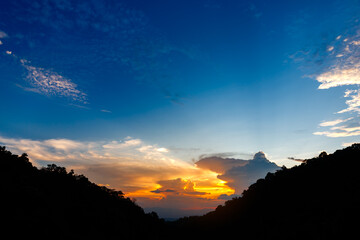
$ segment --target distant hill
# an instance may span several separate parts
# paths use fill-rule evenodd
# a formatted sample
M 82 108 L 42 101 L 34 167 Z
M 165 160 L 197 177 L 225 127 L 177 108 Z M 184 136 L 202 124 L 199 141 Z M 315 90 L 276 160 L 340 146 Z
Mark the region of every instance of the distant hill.
M 200 239 L 225 239 L 229 238 L 240 239 L 346 239 L 357 238 L 360 212 L 360 143 L 328 155 L 325 151 L 315 158 L 307 160 L 300 165 L 289 169 L 285 167 L 274 173 L 268 173 L 264 179 L 260 179 L 243 192 L 243 196 L 228 201 L 222 206 L 218 206 L 215 211 L 199 217 L 185 217 L 169 225 L 169 237 L 176 236 L 172 234 L 176 232 L 179 239 L 185 238 Z
M 72 171 L 67 172 L 65 168 L 54 165 L 49 165 L 45 168 L 38 169 L 31 164 L 26 154 L 19 156 L 13 154 L 0 145 L 0 182 L 1 202 L 0 209 L 2 222 L 0 226 L 1 234 L 11 239 L 16 239 L 22 236 L 31 237 L 44 237 L 51 239 L 79 238 L 102 239 L 110 238 L 129 239 L 157 239 L 158 231 L 163 224 L 155 213 L 145 214 L 142 208 L 129 199 L 124 197 L 121 191 L 116 191 L 105 187 L 101 187 L 89 181 L 85 176 L 76 174 Z
M 357 238 L 360 212 L 360 143 L 352 146 L 329 155 L 324 152 L 315 158 L 307 160 L 300 165 L 289 169 L 283 167 L 274 173 L 268 173 L 264 179 L 260 179 L 249 187 L 241 196 L 226 202 L 214 211 L 201 216 L 183 218 L 166 224 L 158 218 L 156 213 L 145 214 L 142 208 L 123 196 L 122 192 L 99 186 L 89 181 L 85 176 L 75 174 L 72 170 L 68 172 L 65 168 L 54 165 L 38 169 L 31 164 L 26 154 L 19 156 L 7 151 L 4 147 L 0 147 L 0 183 L 1 199 L 0 212 L 2 221 L 0 227 L 2 235 L 14 240 L 22 236 L 53 239 L 77 238 L 122 239 L 280 239 L 348 239 Z

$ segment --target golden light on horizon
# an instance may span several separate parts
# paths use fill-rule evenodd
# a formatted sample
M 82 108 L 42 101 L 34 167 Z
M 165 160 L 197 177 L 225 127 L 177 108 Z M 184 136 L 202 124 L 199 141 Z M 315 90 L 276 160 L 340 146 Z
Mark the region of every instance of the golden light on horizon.
M 199 174 L 196 175 L 179 177 L 179 176 L 156 182 L 138 190 L 128 192 L 124 195 L 131 198 L 148 198 L 154 200 L 160 200 L 170 195 L 183 196 L 198 198 L 211 199 L 218 199 L 219 196 L 224 194 L 231 195 L 235 193 L 235 190 L 228 186 L 226 181 L 217 178 L 218 173 L 208 170 L 199 169 Z

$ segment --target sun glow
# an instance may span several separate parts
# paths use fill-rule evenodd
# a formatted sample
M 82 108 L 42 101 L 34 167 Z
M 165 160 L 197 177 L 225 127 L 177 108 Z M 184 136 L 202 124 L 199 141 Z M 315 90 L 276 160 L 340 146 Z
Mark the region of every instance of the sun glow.
M 158 181 L 158 182 L 137 190 L 135 191 L 126 192 L 126 196 L 133 198 L 147 198 L 155 200 L 160 200 L 169 196 L 184 196 L 197 198 L 210 199 L 217 199 L 221 195 L 231 195 L 235 193 L 235 190 L 231 188 L 227 185 L 227 181 L 222 180 L 217 177 L 218 173 L 209 170 L 205 170 L 199 169 L 199 173 L 197 175 L 189 176 L 185 175 L 181 177 L 175 176 L 169 180 Z

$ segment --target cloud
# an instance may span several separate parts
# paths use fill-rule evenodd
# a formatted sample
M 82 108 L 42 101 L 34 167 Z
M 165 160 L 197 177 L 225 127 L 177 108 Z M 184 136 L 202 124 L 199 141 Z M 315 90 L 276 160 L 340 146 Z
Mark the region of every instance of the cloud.
M 27 152 L 32 163 L 37 166 L 44 166 L 55 163 L 70 169 L 74 169 L 77 174 L 84 174 L 93 182 L 123 191 L 129 197 L 138 199 L 138 203 L 142 206 L 150 208 L 159 207 L 176 210 L 179 215 L 181 211 L 192 209 L 213 209 L 224 201 L 217 198 L 223 194 L 229 195 L 234 194 L 234 190 L 227 186 L 226 181 L 217 178 L 218 174 L 208 169 L 199 168 L 192 163 L 173 158 L 169 149 L 163 147 L 146 143 L 143 140 L 129 137 L 123 139 L 111 141 L 79 141 L 68 139 L 52 139 L 40 140 L 7 138 L 0 135 L 0 144 L 6 146 L 13 152 L 19 154 Z
M 235 194 L 240 194 L 249 186 L 253 183 L 259 178 L 265 177 L 268 172 L 272 172 L 280 168 L 275 164 L 266 159 L 264 152 L 259 152 L 254 155 L 252 160 L 231 159 L 218 157 L 201 159 L 200 161 L 196 162 L 196 165 L 201 168 L 209 169 L 218 173 L 219 173 L 218 178 L 226 182 L 227 185 L 235 190 Z
M 99 111 L 106 113 L 112 113 L 110 110 L 102 109 Z
M 140 139 L 130 139 L 126 140 L 124 142 L 114 141 L 111 142 L 102 146 L 103 148 L 110 149 L 118 149 L 131 147 L 136 146 L 138 146 L 143 143 L 142 142 Z
M 175 192 L 175 190 L 169 189 L 163 190 L 157 189 L 149 192 L 158 193 L 164 193 Z
M 336 114 L 345 114 L 349 116 L 344 119 L 338 119 L 331 121 L 326 121 L 319 124 L 320 127 L 324 127 L 329 129 L 314 132 L 313 135 L 324 136 L 334 138 L 360 136 L 360 91 L 359 87 L 360 83 L 360 28 L 357 26 L 349 32 L 354 32 L 351 34 L 343 35 L 339 35 L 331 45 L 336 44 L 337 48 L 332 50 L 328 57 L 328 68 L 320 74 L 316 75 L 315 78 L 320 84 L 318 89 L 330 89 L 330 88 L 346 86 L 347 88 L 344 93 L 346 108 L 337 111 Z M 333 54 L 336 58 L 332 58 Z
M 43 68 L 31 66 L 27 60 L 21 59 L 20 61 L 22 65 L 28 72 L 26 79 L 39 93 L 46 95 L 50 95 L 66 97 L 71 99 L 74 101 L 80 102 L 86 104 L 87 102 L 87 95 L 81 91 L 77 89 L 77 85 L 70 80 L 57 73 L 50 70 L 47 70 Z
M 7 34 L 3 31 L 0 30 L 0 39 L 7 38 L 8 36 L 8 34 Z
M 355 143 L 357 142 L 348 142 L 346 143 L 342 143 L 343 148 L 344 147 L 348 147 L 351 146 Z
M 293 161 L 300 162 L 304 162 L 307 160 L 302 159 L 298 159 L 293 157 L 288 157 L 288 159 Z
M 14 37 L 13 46 L 14 51 L 23 49 L 28 45 L 32 59 L 38 60 L 37 65 L 46 67 L 51 64 L 51 69 L 60 69 L 67 73 L 68 79 L 89 79 L 96 81 L 94 76 L 99 74 L 103 68 L 98 66 L 113 66 L 118 70 L 126 72 L 126 79 L 146 85 L 152 90 L 154 86 L 160 92 L 166 91 L 162 96 L 174 103 L 182 103 L 184 93 L 178 93 L 174 79 L 181 80 L 181 76 L 176 76 L 168 71 L 173 64 L 174 54 L 190 59 L 194 57 L 194 51 L 173 45 L 158 31 L 154 31 L 154 27 L 150 25 L 149 21 L 144 12 L 133 7 L 128 7 L 125 3 L 114 0 L 104 1 L 73 1 L 69 0 L 53 1 L 49 5 L 48 1 L 32 0 L 31 2 L 23 1 L 10 1 L 8 9 L 0 9 L 0 15 L 12 16 L 6 20 L 12 26 L 23 26 L 12 29 Z M 77 95 L 77 100 L 81 102 L 84 96 Z M 101 79 L 106 83 L 107 79 Z
M 360 83 L 360 65 L 356 66 L 354 66 L 350 68 L 346 68 L 336 67 L 336 68 L 329 71 L 321 74 L 316 77 L 316 80 L 321 83 L 318 88 L 321 89 L 328 89 L 334 87 L 342 86 L 347 85 L 359 85 Z
M 190 180 L 186 180 L 180 178 L 168 180 L 163 180 L 156 182 L 162 187 L 152 191 L 150 192 L 157 193 L 162 193 L 166 195 L 170 194 L 183 195 L 202 195 L 207 194 L 206 192 L 202 192 L 194 190 L 194 183 Z
M 360 91 L 358 90 L 346 90 L 344 97 L 348 98 L 348 97 L 352 98 L 350 100 L 346 100 L 346 104 L 349 106 L 347 108 L 342 110 L 337 113 L 340 113 L 351 112 L 351 111 L 360 113 Z
M 323 132 L 315 132 L 312 134 L 316 135 L 320 135 L 334 138 L 341 137 L 345 137 L 358 136 L 360 135 L 360 131 L 352 132 L 333 132 L 325 131 Z
M 140 139 L 128 137 L 119 140 L 107 141 L 78 141 L 64 138 L 39 140 L 8 138 L 0 136 L 0 144 L 4 145 L 16 154 L 28 153 L 31 161 L 37 166 L 44 166 L 48 164 L 56 163 L 69 169 L 73 169 L 78 174 L 84 174 L 93 182 L 123 191 L 128 197 L 136 198 L 139 204 L 147 209 L 163 208 L 162 216 L 167 216 L 164 209 L 174 212 L 173 216 L 183 216 L 187 213 L 205 212 L 215 208 L 227 199 L 237 196 L 252 183 L 257 179 L 265 176 L 268 171 L 275 171 L 278 167 L 266 159 L 265 154 L 261 152 L 255 154 L 252 160 L 246 160 L 216 157 L 210 157 L 201 159 L 195 163 L 185 161 L 172 157 L 169 149 L 153 144 L 147 143 Z
M 334 46 L 330 46 L 327 48 L 328 49 L 326 50 L 330 52 L 334 50 Z
M 223 173 L 230 169 L 234 167 L 238 167 L 246 165 L 249 162 L 245 160 L 231 158 L 215 157 L 206 157 L 201 159 L 195 163 L 197 167 L 210 170 L 217 173 Z
M 234 198 L 241 197 L 241 195 L 236 194 L 226 195 L 228 194 L 223 194 L 219 196 L 218 199 L 226 200 L 230 200 Z
M 338 119 L 336 120 L 323 122 L 318 125 L 324 127 L 330 126 L 334 126 L 337 125 L 341 123 L 343 123 L 352 119 L 354 118 L 352 116 L 351 118 L 343 119 Z
M 315 135 L 325 136 L 334 138 L 339 137 L 344 137 L 359 136 L 360 134 L 360 116 L 358 115 L 344 120 L 335 125 L 327 125 L 331 128 L 324 131 L 319 131 L 312 133 Z

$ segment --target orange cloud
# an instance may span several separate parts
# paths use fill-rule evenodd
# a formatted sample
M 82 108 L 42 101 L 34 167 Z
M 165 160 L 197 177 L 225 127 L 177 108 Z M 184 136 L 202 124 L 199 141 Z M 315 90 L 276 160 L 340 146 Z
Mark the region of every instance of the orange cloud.
M 255 165 L 246 160 L 232 159 L 216 157 L 202 159 L 196 163 L 188 162 L 173 157 L 170 150 L 161 146 L 148 144 L 139 139 L 128 137 L 122 140 L 111 141 L 83 142 L 66 139 L 33 140 L 29 139 L 13 139 L 0 136 L 0 144 L 5 145 L 15 153 L 27 152 L 32 162 L 38 166 L 55 163 L 65 167 L 69 170 L 74 169 L 77 174 L 83 174 L 95 183 L 123 191 L 127 197 L 136 198 L 140 206 L 149 209 L 161 207 L 167 211 L 177 211 L 178 216 L 189 214 L 193 211 L 200 213 L 213 209 L 235 193 L 241 194 L 238 186 L 247 187 L 246 174 L 258 170 Z

